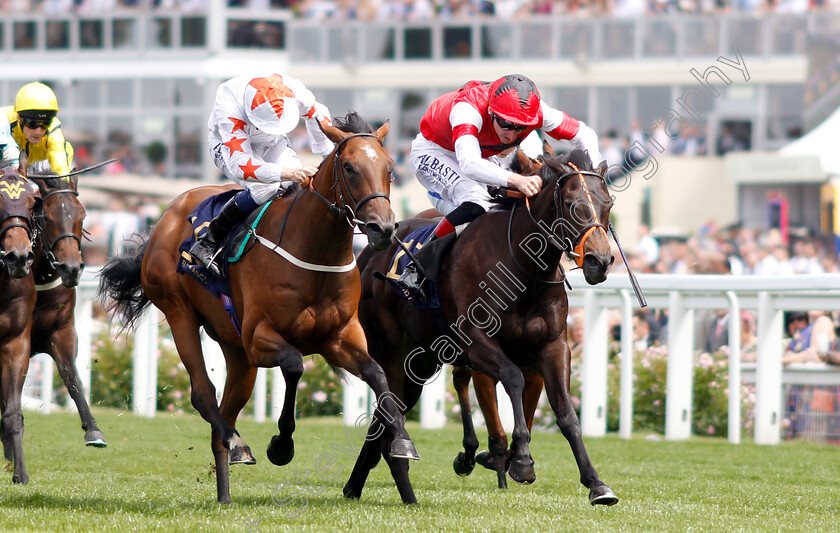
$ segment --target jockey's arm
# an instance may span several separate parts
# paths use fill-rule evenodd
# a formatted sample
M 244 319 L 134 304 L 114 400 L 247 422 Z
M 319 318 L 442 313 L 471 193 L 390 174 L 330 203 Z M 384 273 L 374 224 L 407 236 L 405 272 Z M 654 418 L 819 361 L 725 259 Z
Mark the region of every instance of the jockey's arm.
M 480 144 L 477 135 L 481 128 L 483 121 L 479 112 L 469 104 L 462 102 L 455 104 L 450 114 L 449 121 L 452 128 L 452 138 L 454 142 L 455 153 L 459 166 L 465 177 L 491 186 L 508 187 L 508 177 L 512 173 L 487 160 L 482 157 Z
M 218 128 L 222 141 L 220 151 L 224 172 L 227 176 L 241 180 L 268 183 L 272 183 L 294 178 L 284 175 L 284 169 L 281 165 L 265 161 L 254 154 L 251 147 L 249 138 L 243 130 L 227 117 L 220 120 Z
M 46 141 L 46 154 L 52 173 L 59 175 L 65 175 L 72 171 L 74 156 L 74 151 L 72 145 L 65 139 L 57 119 L 53 119 Z
M 4 120 L 0 120 L 0 162 L 4 166 L 19 166 L 19 162 L 20 152 L 17 144 L 13 137 L 12 137 L 8 122 Z
M 332 124 L 331 116 L 328 108 L 323 104 L 317 102 L 313 93 L 305 87 L 303 83 L 287 74 L 284 78 L 284 83 L 293 90 L 300 115 L 304 120 L 312 152 L 317 155 L 326 156 L 332 152 L 334 145 L 321 130 L 318 123 L 325 122 L 328 126 Z
M 569 140 L 579 149 L 585 150 L 589 153 L 593 168 L 597 167 L 602 160 L 599 148 L 598 137 L 594 130 L 584 123 L 568 115 L 541 102 L 543 114 L 543 131 L 553 138 L 560 140 Z

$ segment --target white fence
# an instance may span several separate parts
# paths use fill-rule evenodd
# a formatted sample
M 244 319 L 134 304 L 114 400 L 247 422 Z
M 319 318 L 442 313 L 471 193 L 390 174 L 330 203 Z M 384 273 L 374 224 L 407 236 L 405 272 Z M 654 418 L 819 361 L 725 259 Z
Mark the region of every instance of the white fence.
M 783 382 L 840 384 L 840 369 L 813 365 L 796 366 L 782 367 L 783 312 L 789 310 L 836 310 L 840 305 L 840 275 L 777 277 L 707 275 L 700 276 L 640 275 L 638 279 L 650 307 L 669 309 L 668 361 L 666 395 L 665 439 L 685 440 L 691 435 L 694 311 L 700 309 L 726 309 L 736 318 L 743 309 L 757 310 L 758 314 L 758 355 L 756 364 L 745 365 L 742 376 L 740 325 L 738 320 L 729 321 L 730 362 L 729 391 L 740 390 L 742 380 L 756 383 L 755 443 L 776 445 L 780 440 Z M 569 294 L 569 306 L 584 308 L 585 322 L 581 396 L 581 426 L 586 436 L 603 436 L 607 426 L 607 312 L 611 309 L 621 309 L 621 370 L 619 432 L 624 439 L 632 436 L 633 390 L 632 312 L 638 305 L 626 275 L 615 273 L 604 283 L 595 287 L 588 286 L 579 273 L 571 273 L 570 278 L 573 289 Z M 133 410 L 144 416 L 154 416 L 157 396 L 157 326 L 161 315 L 153 308 L 142 320 L 135 334 Z M 92 301 L 97 288 L 95 270 L 86 271 L 78 290 L 76 324 L 79 341 L 78 369 L 85 388 L 90 389 L 92 318 Z M 441 427 L 445 422 L 445 379 L 438 378 L 428 387 L 421 399 L 421 424 L 426 427 Z M 371 392 L 362 382 L 354 378 L 344 386 L 344 421 L 350 425 L 371 408 Z M 221 395 L 224 379 L 224 360 L 218 345 L 208 340 L 204 344 L 208 370 Z M 260 369 L 254 394 L 254 416 L 259 422 L 266 419 L 267 394 L 265 369 Z M 740 394 L 729 394 L 729 441 L 740 443 Z M 282 408 L 284 385 L 279 369 L 275 368 L 271 395 L 271 419 L 276 420 Z M 51 406 L 51 370 L 41 379 L 42 392 L 39 405 L 47 412 Z M 41 360 L 50 370 L 51 361 Z M 499 400 L 508 401 L 502 392 Z

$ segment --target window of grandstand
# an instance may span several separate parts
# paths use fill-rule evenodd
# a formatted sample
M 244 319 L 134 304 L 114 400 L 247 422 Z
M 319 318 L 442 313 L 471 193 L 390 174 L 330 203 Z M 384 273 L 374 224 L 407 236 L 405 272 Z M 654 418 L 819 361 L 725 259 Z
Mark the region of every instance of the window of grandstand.
M 392 60 L 395 58 L 395 28 L 373 26 L 366 29 L 364 33 L 365 41 L 364 60 L 369 61 Z
M 472 27 L 459 27 L 443 27 L 443 51 L 445 59 L 463 59 L 470 58 L 472 54 Z
M 101 82 L 98 80 L 82 80 L 74 81 L 74 104 L 80 108 L 86 108 L 94 110 L 98 110 L 103 100 L 101 92 Z
M 708 17 L 697 17 L 685 20 L 684 29 L 684 38 L 685 56 L 713 56 L 717 54 L 720 46 L 720 28 L 721 24 L 719 20 Z
M 321 61 L 323 56 L 322 49 L 324 45 L 321 38 L 322 33 L 320 27 L 316 26 L 297 26 L 290 33 L 290 47 L 289 51 L 292 62 Z
M 677 19 L 645 19 L 644 47 L 643 51 L 644 57 L 660 57 L 675 56 L 677 52 Z
M 598 89 L 598 123 L 594 129 L 600 133 L 611 129 L 619 131 L 626 130 L 629 120 L 628 112 L 629 98 L 629 88 L 625 87 L 616 88 L 612 87 L 604 87 Z
M 107 94 L 107 103 L 109 108 L 119 108 L 124 109 L 132 107 L 134 99 L 134 80 L 130 79 L 119 79 L 115 80 L 109 80 L 105 81 Z
M 553 33 L 551 21 L 523 21 L 519 34 L 521 55 L 524 58 L 551 58 L 551 43 L 555 41 L 551 38 Z
M 171 48 L 173 40 L 172 35 L 172 29 L 173 27 L 171 18 L 152 18 L 148 26 L 149 32 L 147 39 L 147 43 L 150 48 Z
M 761 19 L 733 17 L 725 20 L 728 32 L 728 40 L 731 42 L 737 42 L 737 47 L 742 55 L 760 55 L 763 48 L 762 44 L 763 32 L 762 21 Z
M 600 57 L 604 59 L 611 59 L 633 57 L 635 50 L 635 36 L 637 25 L 635 21 L 611 20 L 605 20 L 602 25 L 602 36 L 601 53 Z
M 177 79 L 172 81 L 173 86 L 172 93 L 172 100 L 179 109 L 189 108 L 205 110 L 205 104 L 201 97 L 204 93 L 203 87 L 193 79 Z
M 412 91 L 401 91 L 399 97 L 399 120 L 400 128 L 399 137 L 404 138 L 413 139 L 419 132 L 419 124 L 423 116 L 431 102 L 428 92 L 424 90 L 416 90 Z
M 173 92 L 170 90 L 171 80 L 161 79 L 146 79 L 142 81 L 142 103 L 144 108 L 155 107 L 168 107 L 174 104 Z
M 206 17 L 185 17 L 181 19 L 181 43 L 183 47 L 201 47 L 205 46 L 207 42 L 206 27 Z
M 79 24 L 80 38 L 80 48 L 85 49 L 101 49 L 104 45 L 104 25 L 102 20 L 81 20 Z
M 802 117 L 804 102 L 804 86 L 797 84 L 789 85 L 770 85 L 767 89 L 767 96 L 768 100 L 767 107 L 768 112 L 767 129 L 767 138 L 771 140 L 779 140 L 794 139 L 800 137 L 803 130 Z
M 35 49 L 37 40 L 37 32 L 36 23 L 31 21 L 22 21 L 13 23 L 14 44 L 13 42 L 14 50 L 31 50 Z
M 243 20 L 228 20 L 227 31 L 227 45 L 232 48 L 254 48 L 281 49 L 285 48 L 285 23 L 278 21 Z
M 405 59 L 432 59 L 432 32 L 431 28 L 418 27 L 416 28 L 406 28 L 403 35 L 404 41 L 404 55 Z
M 482 58 L 490 59 L 509 58 L 513 58 L 513 27 L 507 24 L 501 25 L 488 25 L 481 26 L 481 50 Z
M 327 32 L 328 42 L 328 60 L 344 63 L 354 63 L 358 57 L 357 46 L 359 39 L 359 26 L 351 26 L 349 27 L 336 27 Z
M 643 86 L 635 88 L 635 114 L 634 118 L 638 119 L 643 127 L 647 128 L 657 120 L 667 118 L 669 109 L 675 105 L 671 93 L 671 86 Z
M 770 20 L 772 27 L 773 42 L 771 44 L 771 53 L 781 55 L 803 54 L 807 52 L 808 19 L 803 18 L 779 17 L 775 17 Z
M 587 88 L 575 87 L 566 87 L 553 90 L 553 94 L 547 93 L 543 95 L 547 103 L 558 109 L 579 120 L 586 122 L 588 121 L 588 114 L 589 94 Z
M 594 21 L 582 19 L 569 22 L 565 22 L 561 24 L 560 47 L 560 56 L 567 59 L 581 59 L 593 56 L 594 35 Z
M 63 20 L 51 20 L 46 22 L 46 48 L 49 50 L 67 50 L 70 45 L 70 30 L 69 21 Z
M 112 22 L 113 48 L 117 49 L 136 49 L 138 46 L 138 26 L 136 21 L 131 19 L 114 19 Z

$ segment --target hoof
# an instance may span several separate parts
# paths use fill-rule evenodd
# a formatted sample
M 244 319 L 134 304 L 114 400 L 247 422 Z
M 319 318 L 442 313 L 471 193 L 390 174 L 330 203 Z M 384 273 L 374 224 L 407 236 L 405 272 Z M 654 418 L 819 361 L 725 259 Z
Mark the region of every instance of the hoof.
M 469 459 L 465 452 L 458 453 L 453 461 L 453 469 L 458 476 L 469 476 L 473 471 L 476 463 L 475 458 Z
M 409 439 L 394 439 L 391 445 L 390 452 L 390 456 L 393 458 L 399 458 L 413 460 L 419 460 L 419 455 L 417 452 L 413 442 Z
M 607 485 L 601 485 L 590 490 L 589 498 L 591 505 L 603 505 L 610 506 L 615 504 L 619 501 L 617 497 Z
M 28 474 L 24 473 L 23 475 L 19 475 L 17 474 L 13 475 L 13 476 L 12 480 L 14 484 L 21 484 L 23 485 L 28 484 L 29 478 L 28 479 Z
M 229 455 L 229 464 L 256 464 L 256 460 L 252 454 L 250 449 L 246 444 L 241 446 L 237 446 L 230 450 Z
M 354 490 L 348 486 L 345 486 L 343 490 L 343 495 L 346 499 L 357 500 L 361 498 L 361 493 Z
M 475 462 L 479 464 L 489 470 L 497 471 L 496 460 L 494 456 L 488 451 L 483 451 L 478 453 L 475 457 Z M 507 470 L 507 465 L 505 465 L 505 470 Z
M 102 448 L 107 447 L 107 444 L 105 440 L 104 435 L 101 431 L 95 430 L 86 433 L 85 440 L 85 445 L 93 447 Z
M 283 466 L 291 462 L 295 453 L 293 440 L 290 438 L 285 440 L 280 437 L 280 435 L 275 435 L 272 438 L 267 448 L 266 453 L 268 458 L 272 464 L 279 466 Z
M 511 463 L 508 472 L 511 479 L 520 484 L 531 484 L 535 482 L 536 477 L 533 460 L 527 459 L 529 460 L 518 461 L 514 459 Z

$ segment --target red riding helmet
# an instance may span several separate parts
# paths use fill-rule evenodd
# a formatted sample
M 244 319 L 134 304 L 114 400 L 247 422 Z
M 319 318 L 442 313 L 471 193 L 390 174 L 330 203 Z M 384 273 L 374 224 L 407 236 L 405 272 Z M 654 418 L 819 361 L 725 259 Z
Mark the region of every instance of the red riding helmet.
M 511 74 L 498 79 L 491 84 L 489 91 L 490 95 L 489 106 L 490 111 L 504 120 L 523 126 L 533 126 L 538 123 L 540 112 L 540 94 L 534 82 L 525 76 L 517 74 Z

